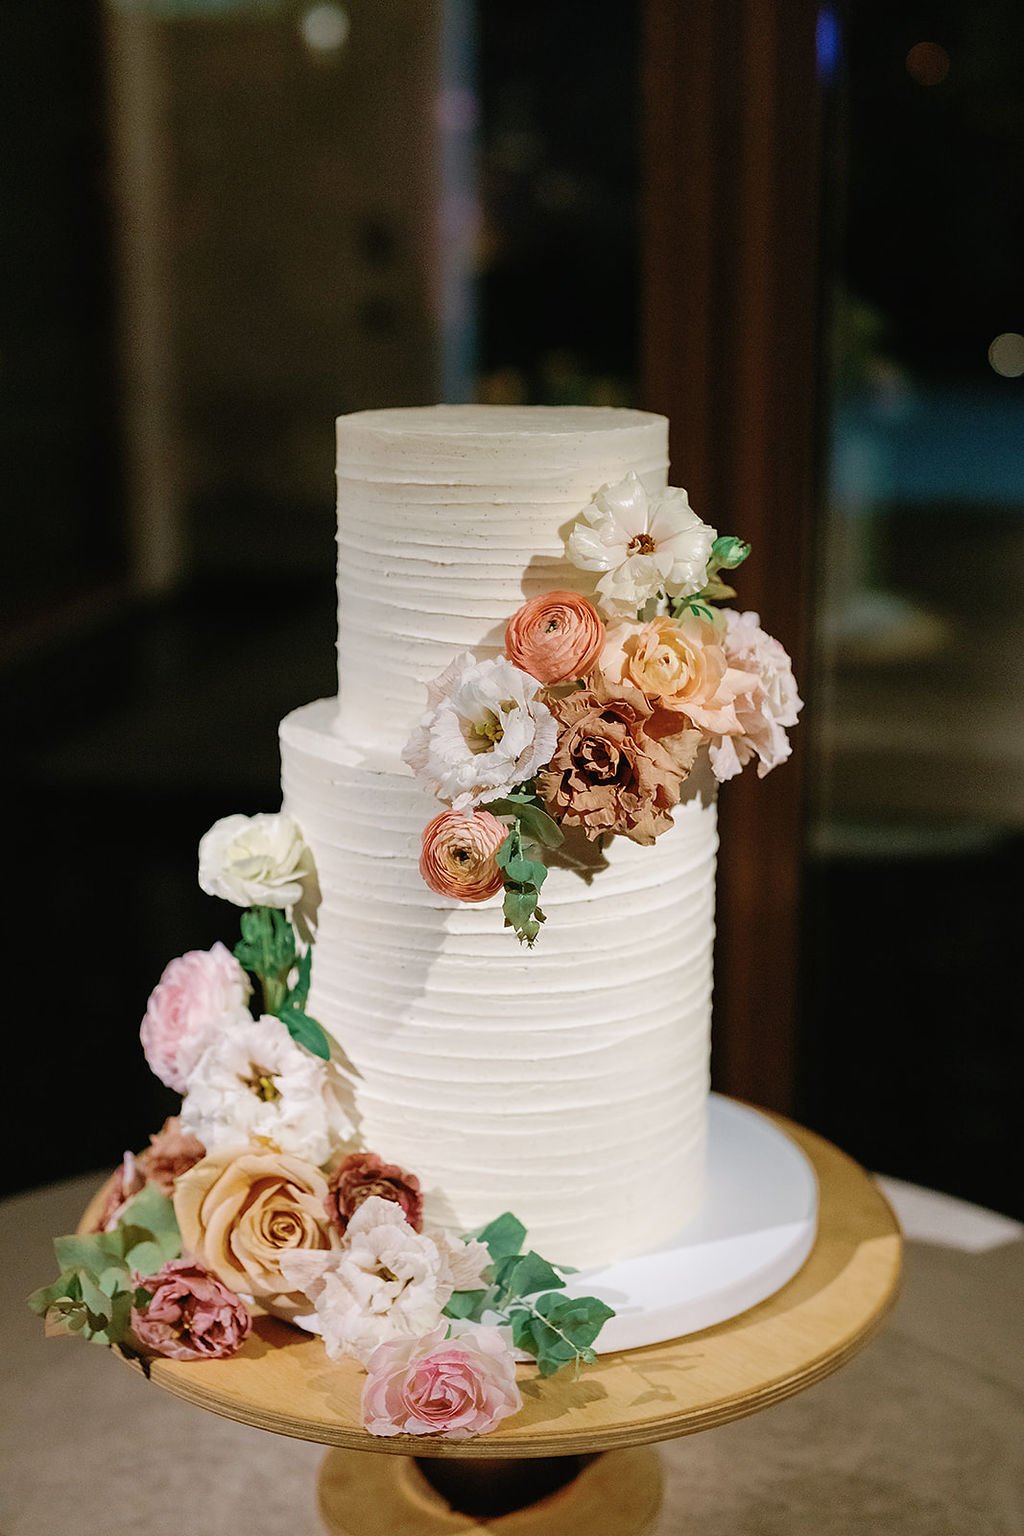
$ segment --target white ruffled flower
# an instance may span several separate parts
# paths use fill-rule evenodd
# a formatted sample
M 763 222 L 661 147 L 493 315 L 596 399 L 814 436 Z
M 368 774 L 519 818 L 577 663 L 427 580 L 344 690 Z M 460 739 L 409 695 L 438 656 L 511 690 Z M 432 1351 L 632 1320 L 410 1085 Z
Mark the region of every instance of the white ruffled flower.
M 199 846 L 199 885 L 205 892 L 246 908 L 258 906 L 289 909 L 308 899 L 316 884 L 312 855 L 293 819 L 284 811 L 274 814 L 262 813 L 250 817 L 238 814 L 218 820 L 203 837 Z
M 504 658 L 479 661 L 465 651 L 428 687 L 428 709 L 403 751 L 403 760 L 456 810 L 466 810 L 504 795 L 544 767 L 555 752 L 558 730 L 550 711 L 539 697 L 540 683 Z
M 484 1284 L 483 1273 L 491 1265 L 491 1257 L 486 1245 L 474 1239 L 464 1240 L 450 1237 L 443 1231 L 434 1231 L 431 1236 L 440 1253 L 443 1280 L 454 1291 L 481 1289 Z
M 711 742 L 709 756 L 714 774 L 721 782 L 736 776 L 755 755 L 758 759 L 758 777 L 763 777 L 792 754 L 786 728 L 796 725 L 802 704 L 793 675 L 791 660 L 781 643 L 761 630 L 758 613 L 725 609 L 726 630 L 723 645 L 730 668 L 749 677 L 749 689 L 735 699 L 741 733 L 723 736 Z
M 635 616 L 648 600 L 662 593 L 672 598 L 696 594 L 705 584 L 708 562 L 717 531 L 703 523 L 691 508 L 685 490 L 669 487 L 649 494 L 632 470 L 622 481 L 602 487 L 575 522 L 565 543 L 569 559 L 582 570 L 604 573 L 596 585 L 606 614 Z
M 334 1359 L 353 1357 L 365 1365 L 376 1346 L 390 1340 L 420 1337 L 438 1326 L 454 1285 L 438 1244 L 431 1236 L 415 1233 L 396 1202 L 372 1195 L 361 1204 L 347 1225 L 344 1249 L 329 1254 L 296 1252 L 281 1260 L 287 1282 L 302 1290 L 313 1303 L 327 1354 Z
M 352 1134 L 353 1127 L 345 1110 L 338 1067 L 317 1057 L 293 1041 L 284 1023 L 270 1015 L 256 1020 L 242 1013 L 227 1021 L 218 1036 L 198 1060 L 181 1111 L 181 1128 L 198 1138 L 210 1154 L 248 1143 L 266 1143 L 315 1165 L 323 1165 Z

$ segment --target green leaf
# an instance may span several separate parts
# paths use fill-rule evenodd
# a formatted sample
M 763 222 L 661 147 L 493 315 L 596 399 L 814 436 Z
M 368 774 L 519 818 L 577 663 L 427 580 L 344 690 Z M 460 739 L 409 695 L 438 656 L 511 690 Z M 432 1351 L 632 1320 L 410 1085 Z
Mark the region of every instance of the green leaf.
M 312 949 L 310 946 L 297 961 L 297 979 L 286 1000 L 286 1007 L 300 1011 L 304 1011 L 308 998 L 310 988 L 312 959 Z
M 548 847 L 555 848 L 561 845 L 565 837 L 556 821 L 549 815 L 535 795 L 527 795 L 514 792 L 505 798 L 487 803 L 486 808 L 496 816 L 515 815 L 523 832 L 528 837 Z
M 111 1260 L 120 1260 L 123 1256 L 123 1245 L 116 1232 L 89 1234 L 71 1234 L 54 1239 L 53 1247 L 58 1269 L 64 1271 L 86 1268 L 98 1273 L 106 1268 Z
M 518 1309 L 511 1312 L 510 1317 L 514 1344 L 516 1348 L 524 1351 L 536 1357 L 538 1350 L 538 1346 L 534 1331 L 535 1317 L 532 1311 L 525 1309 Z
M 283 912 L 275 908 L 255 907 L 241 913 L 240 922 L 242 937 L 233 951 L 237 960 L 260 981 L 265 1013 L 277 1014 L 288 993 L 288 977 L 296 962 L 296 941 L 293 927 Z
M 330 1059 L 330 1043 L 321 1025 L 298 1008 L 287 1006 L 279 1015 L 294 1041 L 315 1056 L 325 1061 Z
M 508 1297 L 523 1298 L 537 1295 L 542 1292 L 564 1288 L 565 1282 L 552 1265 L 531 1249 L 526 1255 L 504 1259 L 495 1267 L 495 1282 Z
M 495 1264 L 508 1257 L 520 1254 L 526 1234 L 526 1229 L 523 1223 L 510 1212 L 504 1212 L 472 1236 L 486 1246 L 492 1260 Z
M 181 1251 L 181 1238 L 172 1200 L 155 1183 L 148 1183 L 142 1190 L 128 1201 L 120 1215 L 117 1229 L 141 1228 L 165 1250 L 168 1258 L 177 1258 Z
M 44 1316 L 59 1303 L 63 1301 L 75 1301 L 81 1299 L 81 1290 L 77 1272 L 64 1272 L 51 1284 L 37 1289 L 31 1293 L 27 1299 L 27 1304 L 32 1311 L 40 1316 Z
M 489 1290 L 485 1288 L 469 1291 L 457 1291 L 453 1293 L 443 1311 L 443 1315 L 455 1319 L 467 1319 L 475 1322 L 479 1321 L 488 1298 Z

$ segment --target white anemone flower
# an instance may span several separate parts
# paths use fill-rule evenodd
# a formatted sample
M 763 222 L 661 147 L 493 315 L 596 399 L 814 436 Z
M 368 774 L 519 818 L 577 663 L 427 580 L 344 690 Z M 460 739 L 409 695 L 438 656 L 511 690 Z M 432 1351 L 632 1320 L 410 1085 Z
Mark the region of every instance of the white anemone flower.
M 352 1134 L 353 1127 L 344 1107 L 342 1084 L 338 1067 L 317 1057 L 295 1042 L 280 1019 L 269 1015 L 255 1020 L 242 1010 L 225 1023 L 196 1065 L 180 1114 L 181 1129 L 197 1137 L 210 1153 L 253 1142 L 267 1144 L 317 1165 L 324 1164 Z
M 707 566 L 717 531 L 702 522 L 690 506 L 685 490 L 669 487 L 649 494 L 635 473 L 630 471 L 622 481 L 602 487 L 574 524 L 566 541 L 567 555 L 580 569 L 603 573 L 596 586 L 606 614 L 635 616 L 648 600 L 662 593 L 674 599 L 699 592 L 706 582 Z
M 463 652 L 428 688 L 428 709 L 403 750 L 403 760 L 456 810 L 465 810 L 506 795 L 513 787 L 533 777 L 554 756 L 558 730 L 553 716 L 539 696 L 541 683 L 503 657 L 478 662 L 470 652 Z

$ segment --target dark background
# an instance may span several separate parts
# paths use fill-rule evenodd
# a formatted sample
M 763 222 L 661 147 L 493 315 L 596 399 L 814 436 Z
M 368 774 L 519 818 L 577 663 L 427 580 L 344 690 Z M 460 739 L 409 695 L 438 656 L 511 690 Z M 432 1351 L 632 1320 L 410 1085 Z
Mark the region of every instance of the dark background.
M 0 92 L 8 124 L 0 209 L 0 428 L 4 535 L 0 717 L 5 721 L 7 1081 L 16 1096 L 1 1177 L 10 1190 L 108 1164 L 145 1139 L 175 1102 L 147 1071 L 136 1038 L 147 995 L 169 957 L 234 935 L 235 912 L 198 892 L 194 849 L 214 818 L 278 805 L 277 721 L 299 702 L 334 691 L 332 419 L 339 409 L 459 396 L 511 402 L 637 403 L 640 373 L 643 11 L 636 5 L 548 3 L 442 7 L 440 74 L 401 58 L 409 113 L 444 102 L 436 184 L 451 183 L 454 306 L 440 299 L 415 178 L 373 134 L 352 138 L 346 56 L 374 26 L 372 6 L 350 4 L 351 41 L 320 59 L 299 37 L 307 6 L 156 6 L 149 20 L 165 102 L 151 168 L 167 214 L 153 247 L 166 289 L 172 404 L 162 428 L 183 531 L 175 569 L 152 571 L 146 559 L 146 480 L 139 481 L 136 336 L 123 320 L 136 277 L 116 114 L 121 25 L 95 1 L 9 0 L 0 13 Z M 1016 1170 L 1016 1093 L 1010 1068 L 1022 1019 L 1014 962 L 1024 928 L 1024 632 L 1024 380 L 989 363 L 992 339 L 1024 330 L 1019 276 L 1024 218 L 1024 11 L 1014 3 L 854 4 L 818 22 L 824 111 L 819 484 L 813 651 L 804 674 L 806 811 L 796 1113 L 873 1167 L 1024 1216 Z M 371 116 L 396 98 L 382 86 L 361 105 Z M 476 207 L 469 236 L 458 219 L 468 197 Z

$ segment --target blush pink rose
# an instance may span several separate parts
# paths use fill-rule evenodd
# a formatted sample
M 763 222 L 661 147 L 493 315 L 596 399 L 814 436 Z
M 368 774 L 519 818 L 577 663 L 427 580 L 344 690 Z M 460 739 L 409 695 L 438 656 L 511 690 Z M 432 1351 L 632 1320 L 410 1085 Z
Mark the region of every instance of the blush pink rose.
M 132 1310 L 132 1329 L 140 1345 L 152 1353 L 179 1360 L 202 1360 L 225 1359 L 237 1352 L 251 1331 L 251 1317 L 242 1299 L 200 1265 L 184 1259 L 170 1261 L 155 1275 L 140 1281 L 141 1286 L 152 1294 L 146 1307 Z
M 199 1057 L 226 1019 L 245 1009 L 251 988 L 242 967 L 222 943 L 217 943 L 208 951 L 191 951 L 169 963 L 149 999 L 140 1032 L 147 1063 L 159 1079 L 175 1091 L 185 1093 Z
M 419 1339 L 392 1340 L 379 1345 L 370 1356 L 362 1399 L 362 1414 L 365 1427 L 373 1435 L 434 1434 L 453 1439 L 463 1439 L 488 1432 L 522 1406 L 507 1330 L 464 1322 L 453 1322 L 449 1339 L 444 1324 Z

